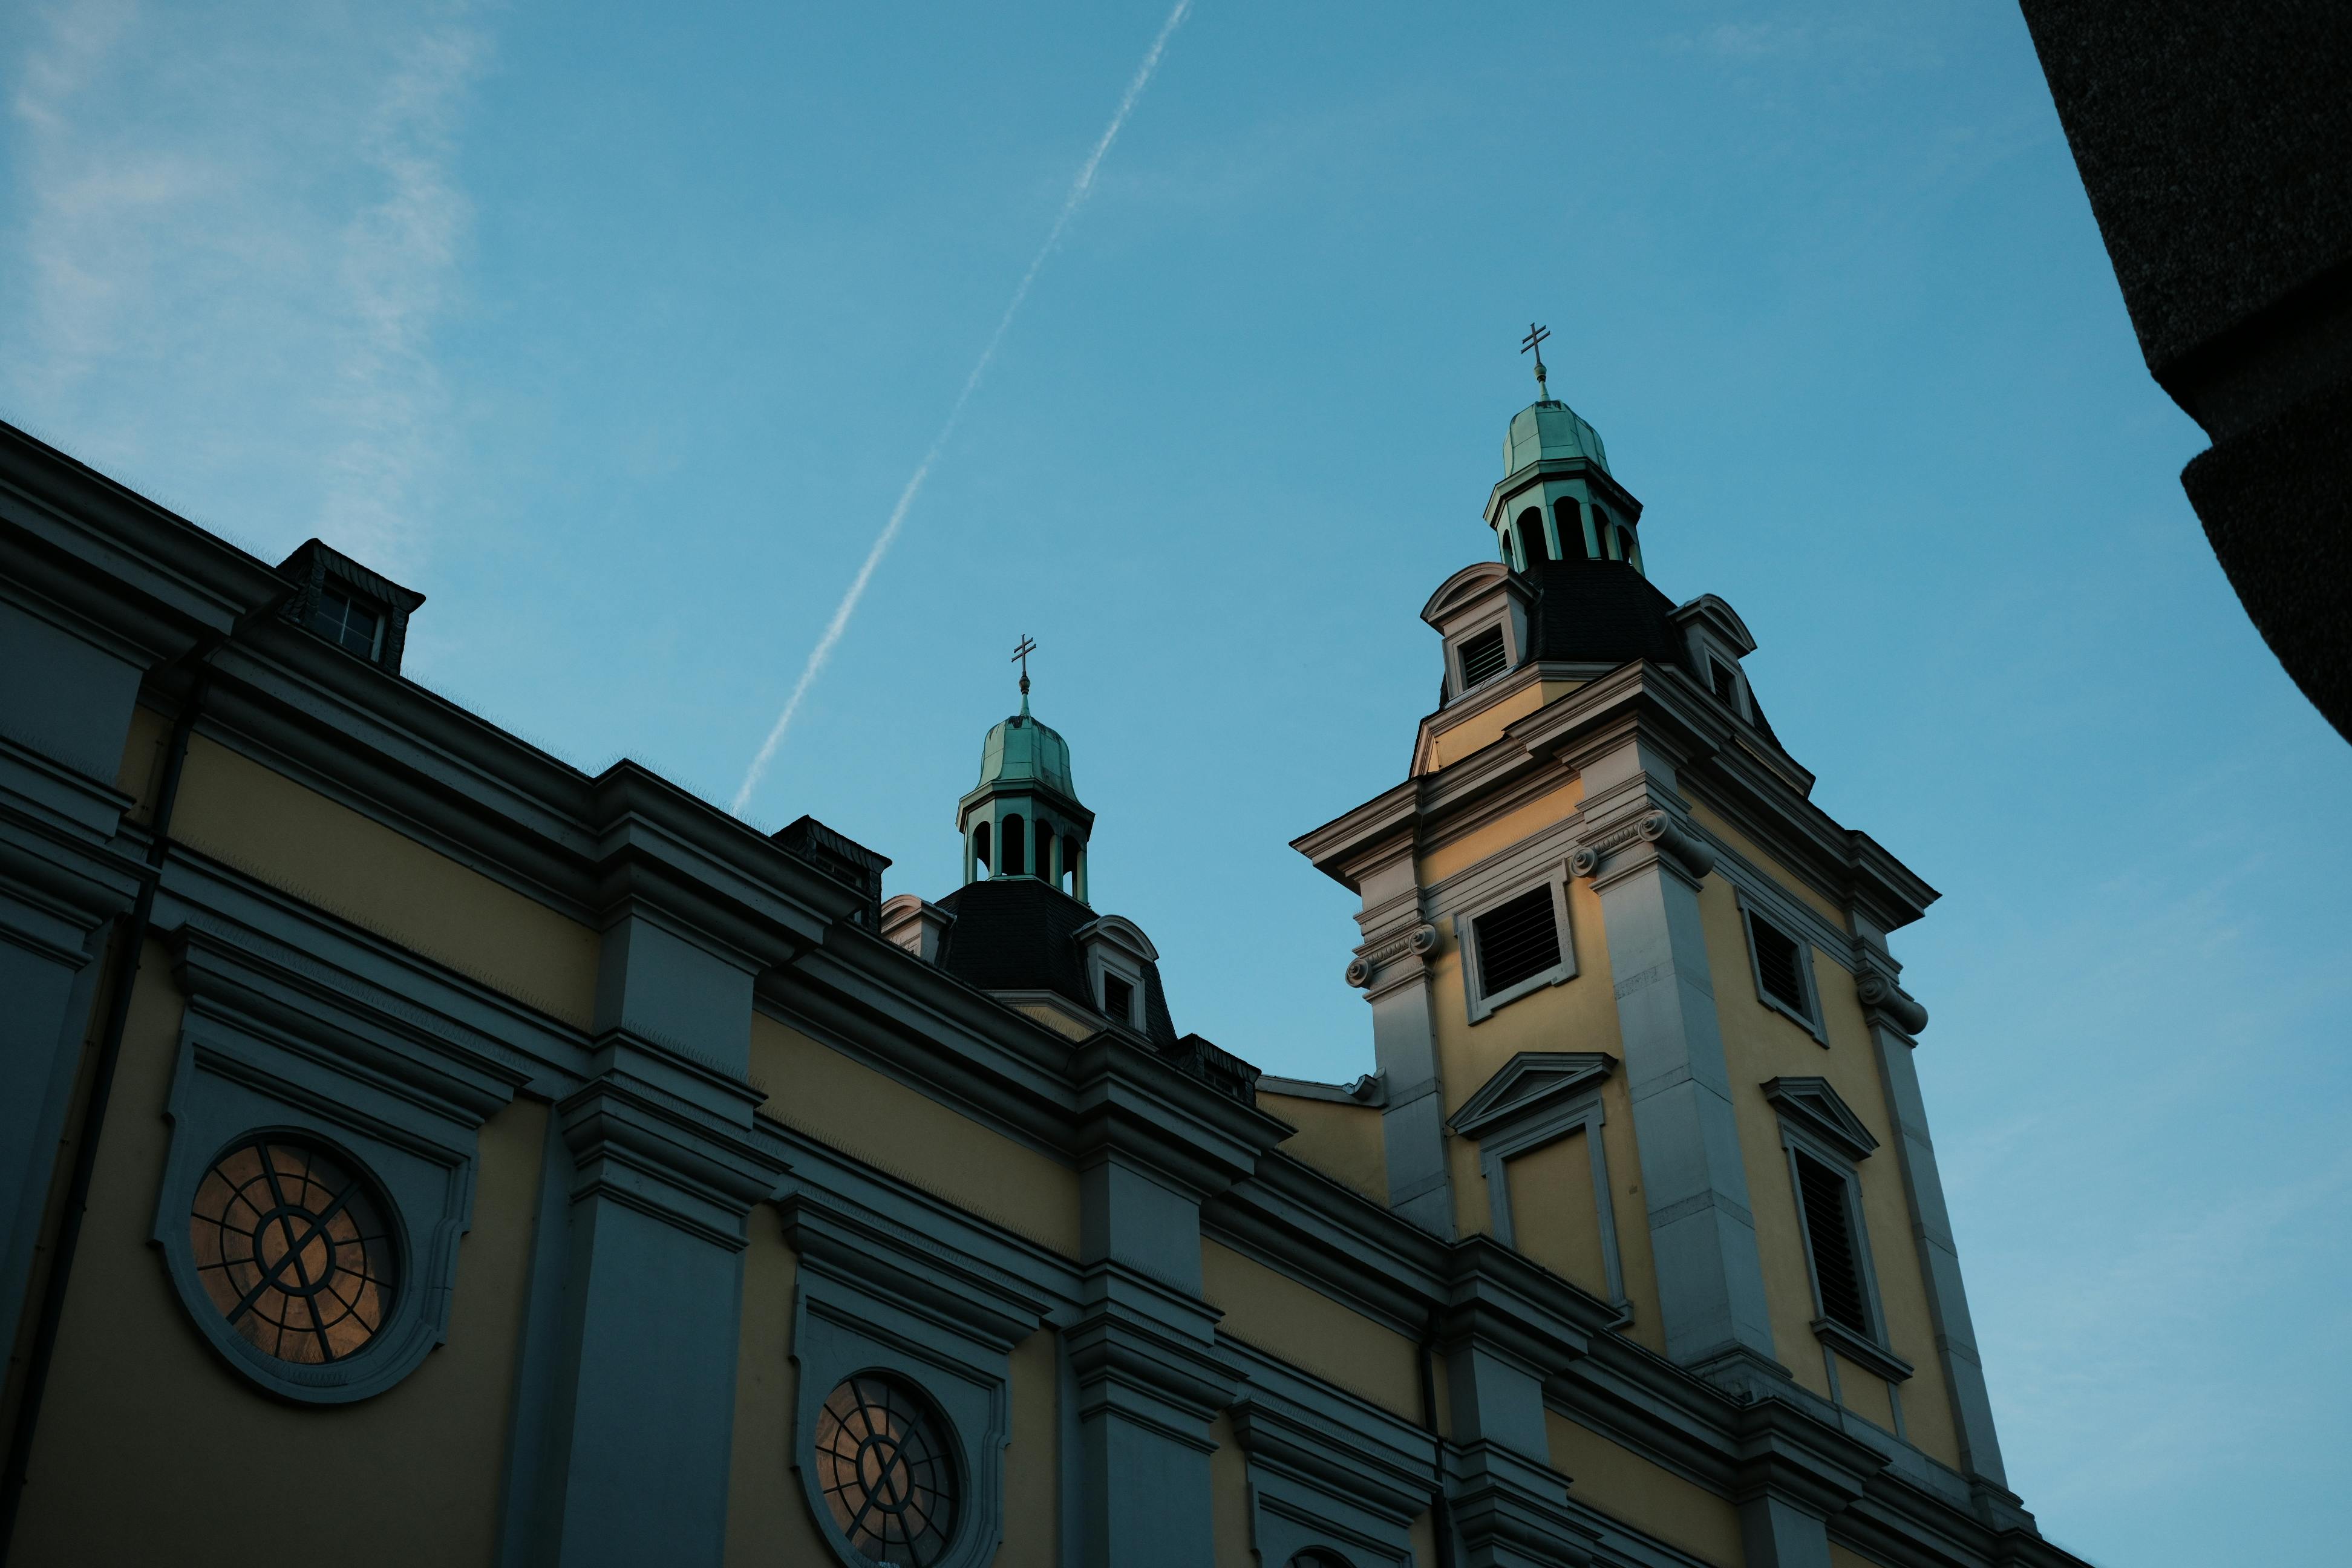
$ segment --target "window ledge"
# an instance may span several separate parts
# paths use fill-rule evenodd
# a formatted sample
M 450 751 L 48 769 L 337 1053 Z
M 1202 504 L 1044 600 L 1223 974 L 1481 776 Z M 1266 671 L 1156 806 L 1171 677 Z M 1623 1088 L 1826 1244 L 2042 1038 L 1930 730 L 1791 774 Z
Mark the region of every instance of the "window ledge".
M 1832 1320 L 1822 1318 L 1812 1321 L 1811 1330 L 1822 1342 L 1841 1355 L 1889 1382 L 1897 1383 L 1908 1380 L 1914 1373 L 1914 1367 L 1881 1344 Z

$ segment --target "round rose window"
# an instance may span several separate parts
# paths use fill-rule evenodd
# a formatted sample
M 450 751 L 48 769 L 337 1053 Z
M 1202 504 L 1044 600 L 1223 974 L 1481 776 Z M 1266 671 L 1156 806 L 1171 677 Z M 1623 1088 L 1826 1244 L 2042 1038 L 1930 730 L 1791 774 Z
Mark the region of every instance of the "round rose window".
M 371 1344 L 387 1321 L 397 1286 L 396 1249 L 383 1205 L 362 1178 L 335 1156 L 299 1142 L 268 1137 L 236 1147 L 215 1162 L 198 1186 L 191 1210 L 190 1235 L 199 1279 L 226 1321 L 241 1336 L 267 1355 L 292 1363 L 316 1364 L 343 1361 Z
M 938 1562 L 949 1545 L 955 1521 L 958 1475 L 950 1443 L 927 1401 L 898 1379 L 863 1373 L 841 1383 L 819 1410 L 814 1441 L 817 1480 L 835 1523 L 851 1548 L 871 1563 L 901 1568 L 926 1568 Z

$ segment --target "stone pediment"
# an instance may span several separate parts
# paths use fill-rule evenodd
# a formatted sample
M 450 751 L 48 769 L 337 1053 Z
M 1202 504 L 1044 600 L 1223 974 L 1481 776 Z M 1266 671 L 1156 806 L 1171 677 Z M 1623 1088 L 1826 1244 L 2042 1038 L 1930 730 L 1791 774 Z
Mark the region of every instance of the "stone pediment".
M 1615 1058 L 1598 1052 L 1523 1052 L 1512 1058 L 1451 1118 L 1448 1124 L 1456 1133 L 1475 1138 L 1509 1126 L 1587 1093 L 1606 1079 L 1617 1065 Z
M 1822 1077 L 1780 1077 L 1763 1083 L 1763 1091 L 1784 1117 L 1858 1162 L 1878 1148 L 1879 1141 Z

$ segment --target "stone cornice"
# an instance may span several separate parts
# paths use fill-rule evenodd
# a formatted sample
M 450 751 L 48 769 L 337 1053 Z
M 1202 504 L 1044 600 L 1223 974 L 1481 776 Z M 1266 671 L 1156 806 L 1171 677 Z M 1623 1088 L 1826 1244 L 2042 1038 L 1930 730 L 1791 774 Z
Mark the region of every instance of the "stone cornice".
M 205 638 L 224 634 L 242 616 L 264 605 L 285 586 L 270 566 L 13 426 L 0 422 L 0 577 L 23 584 L 91 620 L 159 663 L 176 658 Z
M 1052 1315 L 1054 1302 L 1043 1295 L 1014 1289 L 992 1271 L 975 1267 L 931 1239 L 879 1223 L 827 1195 L 801 1185 L 777 1204 L 785 1237 L 803 1262 L 834 1273 L 919 1314 L 948 1325 L 1003 1352 L 1017 1345 Z
M 1500 740 L 1443 770 L 1406 781 L 1292 843 L 1321 870 L 1353 889 L 1365 872 L 1412 846 L 1432 845 L 1499 814 L 1493 803 L 1549 784 L 1558 767 L 1580 770 L 1588 760 L 1631 742 L 1655 746 L 1675 767 L 1680 793 L 1709 805 L 1833 901 L 1859 906 L 1888 931 L 1919 917 L 1935 890 L 1865 834 L 1843 827 L 1811 801 L 1790 778 L 1756 755 L 1735 721 L 1678 668 L 1634 660 L 1580 687 L 1511 724 Z
M 1178 1068 L 1150 1046 L 1108 1029 L 1076 1047 L 1070 1058 L 1070 1076 L 1076 1088 L 1076 1149 L 1082 1165 L 1104 1157 L 1142 1161 L 1162 1179 L 1203 1199 L 1249 1176 L 1265 1154 L 1293 1132 L 1286 1123 L 1207 1087 Z

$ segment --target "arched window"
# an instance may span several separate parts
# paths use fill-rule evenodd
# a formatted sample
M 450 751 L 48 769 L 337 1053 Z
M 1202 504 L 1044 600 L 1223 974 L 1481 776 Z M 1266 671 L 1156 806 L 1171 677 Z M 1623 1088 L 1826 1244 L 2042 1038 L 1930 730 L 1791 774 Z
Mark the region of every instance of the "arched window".
M 1025 829 L 1024 817 L 1015 812 L 1003 817 L 1001 831 L 1001 862 L 1003 876 L 1022 875 L 1025 870 L 1027 863 Z
M 1629 526 L 1620 525 L 1617 530 L 1618 552 L 1622 558 L 1640 570 L 1641 563 L 1639 551 L 1634 532 Z
M 1520 513 L 1517 524 L 1524 563 L 1540 563 L 1549 558 L 1544 534 L 1541 510 L 1537 508 L 1528 508 Z
M 1070 879 L 1069 892 L 1083 902 L 1087 896 L 1087 879 L 1084 843 L 1073 835 L 1066 842 L 1066 867 Z
M 1592 552 L 1584 528 L 1581 505 L 1575 497 L 1562 497 L 1554 503 L 1555 525 L 1565 558 L 1572 561 L 1589 559 Z
M 1612 519 L 1604 508 L 1596 503 L 1591 508 L 1595 538 L 1601 544 L 1603 555 L 1608 559 L 1621 559 L 1616 531 Z
M 1500 562 L 1507 567 L 1513 566 L 1513 558 L 1510 529 L 1506 525 L 1497 525 L 1496 531 Z
M 1351 1568 L 1346 1559 L 1325 1548 L 1311 1547 L 1294 1554 L 1286 1568 Z
M 1080 842 L 1076 835 L 1065 835 L 1063 840 L 1062 876 L 1058 883 L 1065 891 L 1073 891 L 1080 851 Z
M 991 872 L 992 863 L 991 852 L 991 830 L 989 823 L 983 820 L 975 826 L 972 837 L 974 860 L 980 874 L 984 876 Z

